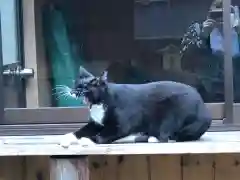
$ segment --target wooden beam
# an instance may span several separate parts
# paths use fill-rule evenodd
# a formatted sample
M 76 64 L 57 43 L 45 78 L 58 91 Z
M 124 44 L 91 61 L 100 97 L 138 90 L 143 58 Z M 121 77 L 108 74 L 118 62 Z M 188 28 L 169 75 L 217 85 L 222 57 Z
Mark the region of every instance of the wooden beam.
M 5 111 L 5 120 L 3 124 L 22 124 L 31 123 L 35 124 L 36 123 L 87 123 L 90 115 L 89 109 L 86 107 L 42 107 L 40 108 L 6 108 Z M 212 115 L 213 120 L 218 120 L 220 121 L 224 119 L 224 104 L 222 103 L 208 103 L 210 104 L 206 104 L 210 111 Z M 235 117 L 239 117 L 240 115 L 240 104 L 235 104 L 234 107 Z
M 173 143 L 175 142 L 163 143 L 131 143 L 119 144 L 120 142 L 113 144 L 90 145 L 86 146 L 82 146 L 79 144 L 73 144 L 68 148 L 64 148 L 59 145 L 62 136 L 22 136 L 12 137 L 8 136 L 4 137 L 0 137 L 0 156 L 36 156 L 43 155 L 47 156 L 56 155 L 116 155 L 139 154 L 207 154 L 230 153 L 240 153 L 240 131 L 236 132 L 208 132 L 204 134 L 201 140 L 193 142 Z
M 0 128 L 0 136 L 20 136 L 18 135 L 25 136 L 29 136 L 36 135 L 34 136 L 41 135 L 62 135 L 71 132 L 73 132 L 87 124 L 85 123 L 62 123 L 44 124 L 37 123 L 33 124 L 29 124 L 1 125 Z M 240 131 L 240 125 L 226 124 L 228 125 L 226 125 L 222 123 L 224 122 L 215 120 L 208 131 L 211 132 L 217 132 L 222 131 L 220 132 L 229 131 Z
M 5 120 L 3 124 L 16 124 L 37 123 L 87 123 L 90 115 L 89 109 L 86 107 L 42 107 L 40 108 L 6 108 L 5 111 Z M 217 120 L 218 124 L 220 124 L 224 118 L 224 103 L 206 103 L 206 105 L 210 111 L 213 120 Z M 240 103 L 234 103 L 234 122 L 235 122 L 239 121 L 239 125 L 240 123 Z
M 82 157 L 70 158 L 72 157 L 66 158 L 53 158 L 53 156 L 50 160 L 50 180 L 89 180 L 89 176 L 88 161 L 86 157 Z
M 223 120 L 224 118 L 224 103 L 206 103 L 206 105 L 210 112 L 212 116 L 212 119 L 215 120 Z
M 24 124 L 29 123 L 33 124 L 40 123 L 71 123 L 78 123 L 87 122 L 90 116 L 90 113 L 89 108 L 85 107 L 73 107 L 69 108 L 67 107 L 63 107 L 59 108 L 55 107 L 49 108 L 51 107 L 47 107 L 43 108 L 10 108 L 5 109 L 5 115 L 4 124 Z
M 45 59 L 44 45 L 43 41 L 42 32 L 41 8 L 45 1 L 46 0 L 22 0 L 23 14 L 23 26 L 24 48 L 24 57 L 25 67 L 34 69 L 35 74 L 33 78 L 28 79 L 26 87 L 26 106 L 32 108 L 43 107 L 47 107 L 51 106 L 51 94 L 52 94 L 48 76 L 47 63 Z
M 206 103 L 207 106 L 211 113 L 213 120 L 223 120 L 225 117 L 225 104 L 223 103 Z M 236 124 L 240 124 L 240 103 L 234 103 L 233 106 L 233 122 Z
M 88 108 L 89 107 L 42 107 L 40 108 L 6 108 L 5 111 L 5 118 L 3 124 L 22 124 L 31 123 L 33 124 L 40 123 L 84 123 L 88 122 L 90 116 L 90 112 Z M 224 118 L 223 114 L 224 104 L 222 103 L 216 103 L 214 104 L 207 104 L 208 108 L 209 108 L 212 115 L 213 119 L 221 120 Z M 239 104 L 234 107 L 239 110 L 234 112 L 236 112 L 236 113 L 240 112 L 240 104 Z
M 24 0 L 22 1 L 23 13 L 23 27 L 24 47 L 24 58 L 25 66 L 29 68 L 33 68 L 35 72 L 35 74 L 33 78 L 29 79 L 27 83 L 26 94 L 26 99 L 27 107 L 38 107 L 38 98 L 39 94 L 37 84 L 37 75 L 38 77 L 37 70 L 37 54 L 36 43 L 35 22 L 35 14 L 34 5 L 35 1 L 33 0 Z
M 206 143 L 200 142 L 188 142 L 186 143 L 169 143 L 137 144 L 118 144 L 100 145 L 94 146 L 84 147 L 77 145 L 73 145 L 66 149 L 63 148 L 58 145 L 52 145 L 46 144 L 42 145 L 23 145 L 1 146 L 0 151 L 0 156 L 46 156 L 57 155 L 61 156 L 66 155 L 128 155 L 151 154 L 163 154 L 161 155 L 168 154 L 208 154 L 231 153 L 240 153 L 240 142 L 204 142 Z

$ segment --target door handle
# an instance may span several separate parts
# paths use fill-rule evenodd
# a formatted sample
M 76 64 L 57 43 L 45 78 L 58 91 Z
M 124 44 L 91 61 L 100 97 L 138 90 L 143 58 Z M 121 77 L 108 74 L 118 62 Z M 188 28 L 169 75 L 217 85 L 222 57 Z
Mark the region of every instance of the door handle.
M 15 67 L 17 68 L 12 69 L 8 69 L 3 71 L 3 75 L 6 76 L 15 77 L 19 77 L 21 79 L 26 79 L 34 77 L 34 69 L 30 68 L 23 68 L 20 66 Z

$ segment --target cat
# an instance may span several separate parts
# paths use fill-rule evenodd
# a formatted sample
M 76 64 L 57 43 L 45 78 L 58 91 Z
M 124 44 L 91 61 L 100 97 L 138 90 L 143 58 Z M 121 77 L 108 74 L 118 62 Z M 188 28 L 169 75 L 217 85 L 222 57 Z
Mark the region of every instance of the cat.
M 160 81 L 141 84 L 118 84 L 107 81 L 107 71 L 104 71 L 99 77 L 95 77 L 81 68 L 79 76 L 75 81 L 75 85 L 70 94 L 75 97 L 84 96 L 86 100 L 89 104 L 90 108 L 94 105 L 102 106 L 103 110 L 102 118 L 97 120 L 91 119 L 87 125 L 73 133 L 70 133 L 65 137 L 74 139 L 89 138 L 93 143 L 102 144 L 106 144 L 111 143 L 121 138 L 134 134 L 140 133 L 142 134 L 135 139 L 136 142 L 148 142 L 150 137 L 154 137 L 160 142 L 167 142 L 171 140 L 178 142 L 198 140 L 210 127 L 212 119 L 210 114 L 200 95 L 195 88 L 185 84 L 171 81 Z
M 102 104 L 97 105 L 97 104 L 91 106 L 90 111 L 90 119 L 88 125 L 81 129 L 81 131 L 78 130 L 77 132 L 65 134 L 61 139 L 61 143 L 60 141 L 61 146 L 65 147 L 69 147 L 71 144 L 75 144 L 88 145 L 95 144 L 89 139 L 85 137 L 89 137 L 91 132 L 99 132 L 103 126 L 99 126 L 100 122 L 104 115 L 104 109 Z M 132 134 L 116 141 L 114 142 L 117 143 L 131 143 L 147 141 L 147 142 L 154 143 L 158 142 L 158 140 L 154 137 L 147 137 L 141 134 L 142 133 L 138 133 L 136 134 Z M 93 75 L 84 68 L 80 67 L 79 71 L 79 75 L 77 79 L 83 79 L 91 77 L 95 77 Z M 65 85 L 64 92 L 60 92 L 60 94 L 64 94 L 76 98 L 76 95 L 73 93 L 71 93 L 71 88 L 70 88 L 66 86 Z M 79 141 L 78 137 L 79 138 L 81 139 Z

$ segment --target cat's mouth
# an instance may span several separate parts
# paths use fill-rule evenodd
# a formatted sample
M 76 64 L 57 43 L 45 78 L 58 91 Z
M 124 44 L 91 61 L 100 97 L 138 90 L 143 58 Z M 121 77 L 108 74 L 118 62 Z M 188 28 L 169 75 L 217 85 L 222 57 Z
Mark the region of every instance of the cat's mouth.
M 83 103 L 87 105 L 87 107 L 88 105 L 90 109 L 92 107 L 92 103 L 90 102 L 88 98 L 83 95 Z M 75 99 L 80 97 L 81 96 L 80 93 L 76 93 L 75 91 L 71 91 L 70 93 L 73 98 L 75 98 Z

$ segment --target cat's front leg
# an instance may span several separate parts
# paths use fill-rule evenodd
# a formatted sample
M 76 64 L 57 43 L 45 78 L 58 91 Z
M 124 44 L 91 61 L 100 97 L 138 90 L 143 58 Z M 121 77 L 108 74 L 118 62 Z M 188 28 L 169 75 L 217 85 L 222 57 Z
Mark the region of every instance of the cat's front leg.
M 66 148 L 73 144 L 86 144 L 87 140 L 85 139 L 89 138 L 88 139 L 89 144 L 92 139 L 92 137 L 96 136 L 103 128 L 103 126 L 95 122 L 90 120 L 90 122 L 86 125 L 78 130 L 74 132 L 63 135 L 60 141 L 61 141 L 60 144 L 62 147 Z
M 109 144 L 115 141 L 130 135 L 131 134 L 129 134 L 125 132 L 123 132 L 116 128 L 117 129 L 110 127 L 105 127 L 99 134 L 95 136 L 95 142 L 98 144 Z
M 95 142 L 98 144 L 110 144 L 119 139 L 125 137 L 124 135 L 119 136 L 119 135 L 104 136 L 98 135 L 95 137 Z
M 76 144 L 78 141 L 77 137 L 73 134 L 75 133 L 68 133 L 66 134 L 61 137 L 60 144 L 62 147 L 66 148 L 73 144 Z
M 61 146 L 65 148 L 67 148 L 71 145 L 75 144 L 83 146 L 94 145 L 95 143 L 89 138 L 83 137 L 79 139 L 76 138 L 73 133 L 69 133 L 65 135 L 64 135 L 63 139 L 61 141 Z

